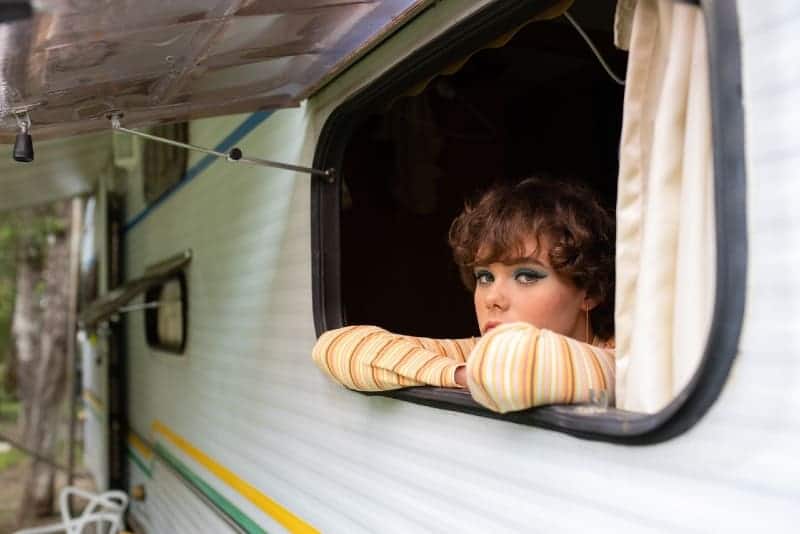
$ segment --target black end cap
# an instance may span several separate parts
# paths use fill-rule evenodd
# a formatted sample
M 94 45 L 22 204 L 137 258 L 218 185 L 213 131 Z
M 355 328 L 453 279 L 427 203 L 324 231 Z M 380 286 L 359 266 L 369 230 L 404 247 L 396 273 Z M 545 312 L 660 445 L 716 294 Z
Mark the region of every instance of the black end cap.
M 34 160 L 34 153 L 32 139 L 31 135 L 27 133 L 19 133 L 16 137 L 13 152 L 13 159 L 18 162 L 29 163 Z
M 30 19 L 33 15 L 33 10 L 29 0 L 7 0 L 0 3 L 0 23 L 8 23 L 20 20 L 25 20 Z

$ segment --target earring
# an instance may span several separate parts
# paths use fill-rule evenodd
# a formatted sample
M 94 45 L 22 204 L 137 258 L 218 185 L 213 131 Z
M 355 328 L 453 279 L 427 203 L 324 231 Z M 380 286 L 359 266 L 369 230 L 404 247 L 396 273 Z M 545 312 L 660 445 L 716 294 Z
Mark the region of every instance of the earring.
M 585 335 L 586 343 L 591 345 L 591 341 L 589 339 L 589 312 L 588 308 L 589 307 L 585 308 Z

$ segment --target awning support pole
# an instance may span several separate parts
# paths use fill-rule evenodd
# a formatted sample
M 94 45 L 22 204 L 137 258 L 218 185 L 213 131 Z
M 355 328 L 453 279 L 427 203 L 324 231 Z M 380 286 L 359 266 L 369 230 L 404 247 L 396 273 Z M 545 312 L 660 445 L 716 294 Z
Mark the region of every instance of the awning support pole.
M 150 309 L 158 308 L 165 305 L 180 303 L 180 301 L 153 301 L 145 303 L 128 305 L 121 307 L 112 314 L 109 319 L 113 322 L 119 321 L 121 314 Z
M 124 313 L 143 310 L 146 309 L 151 309 L 158 308 L 165 305 L 172 304 L 179 304 L 181 301 L 153 301 L 140 304 L 136 304 L 124 306 L 119 308 L 116 313 Z
M 134 130 L 123 127 L 120 121 L 122 115 L 118 113 L 112 113 L 108 115 L 111 122 L 112 129 L 166 144 L 200 152 L 224 159 L 230 162 L 238 162 L 283 169 L 318 176 L 331 184 L 334 180 L 335 170 L 332 168 L 324 170 L 273 161 L 259 158 L 245 157 L 239 148 L 234 147 L 226 153 L 195 145 L 181 142 Z

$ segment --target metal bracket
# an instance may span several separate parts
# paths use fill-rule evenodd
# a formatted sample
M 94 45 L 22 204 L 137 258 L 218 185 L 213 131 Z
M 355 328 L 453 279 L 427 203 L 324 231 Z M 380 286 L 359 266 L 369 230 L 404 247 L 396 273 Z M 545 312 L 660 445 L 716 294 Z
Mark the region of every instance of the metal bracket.
M 31 128 L 31 121 L 27 110 L 15 112 L 15 117 L 17 125 L 21 133 L 26 134 L 30 132 Z
M 133 304 L 121 307 L 110 317 L 111 322 L 116 322 L 120 320 L 120 315 L 126 313 L 143 310 L 159 308 L 160 307 L 171 304 L 180 304 L 182 301 L 162 301 L 152 301 L 139 304 Z
M 283 169 L 318 176 L 328 183 L 333 183 L 335 179 L 335 170 L 331 168 L 324 170 L 251 157 L 245 157 L 239 147 L 233 147 L 226 153 L 199 146 L 172 140 L 123 127 L 121 123 L 122 112 L 112 112 L 107 115 L 111 122 L 112 129 L 166 144 L 200 152 L 222 158 L 229 162 L 237 162 Z

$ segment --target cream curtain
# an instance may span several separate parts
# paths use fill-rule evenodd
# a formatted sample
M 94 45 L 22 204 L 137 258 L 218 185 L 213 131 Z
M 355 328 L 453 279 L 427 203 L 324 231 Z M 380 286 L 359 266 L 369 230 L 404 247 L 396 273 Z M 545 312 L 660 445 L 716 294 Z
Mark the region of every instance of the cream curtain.
M 620 168 L 617 213 L 618 230 L 617 247 L 616 326 L 617 356 L 617 408 L 649 413 L 657 412 L 672 400 L 693 376 L 704 350 L 711 317 L 715 269 L 713 195 L 713 171 L 706 34 L 702 13 L 698 7 L 671 0 L 620 0 L 615 27 L 618 41 L 630 45 L 620 151 Z

